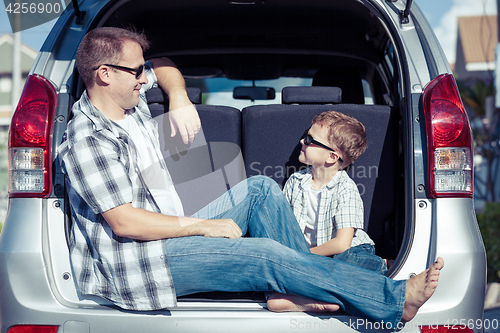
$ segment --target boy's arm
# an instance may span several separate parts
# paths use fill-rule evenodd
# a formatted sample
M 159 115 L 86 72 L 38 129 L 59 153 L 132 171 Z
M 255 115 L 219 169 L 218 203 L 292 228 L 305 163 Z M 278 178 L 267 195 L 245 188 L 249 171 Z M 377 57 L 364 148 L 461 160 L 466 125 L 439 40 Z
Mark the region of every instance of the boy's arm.
M 312 253 L 324 256 L 330 256 L 338 254 L 343 252 L 350 248 L 354 234 L 354 228 L 350 227 L 342 228 L 337 230 L 336 237 L 320 245 L 310 249 Z
M 363 216 L 364 212 L 363 207 L 363 203 L 356 185 L 352 181 L 351 183 L 347 182 L 338 194 L 338 199 L 335 216 L 334 220 L 330 222 L 335 224 L 337 230 L 336 237 L 316 247 L 311 249 L 311 253 L 319 254 L 325 256 L 330 256 L 342 253 L 351 247 L 354 234 L 356 228 L 363 228 Z

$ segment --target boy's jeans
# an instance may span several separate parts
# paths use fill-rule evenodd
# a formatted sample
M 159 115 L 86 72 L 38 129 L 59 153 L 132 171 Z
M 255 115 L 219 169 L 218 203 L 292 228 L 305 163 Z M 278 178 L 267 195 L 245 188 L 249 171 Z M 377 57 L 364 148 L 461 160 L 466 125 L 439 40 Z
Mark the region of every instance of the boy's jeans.
M 282 293 L 298 295 L 331 303 L 337 303 L 349 314 L 387 323 L 387 328 L 395 328 L 402 316 L 405 298 L 406 281 L 398 281 L 390 279 L 383 275 L 330 258 L 311 254 L 296 221 L 292 211 L 281 190 L 274 181 L 266 177 L 258 176 L 242 182 L 193 216 L 203 218 L 231 218 L 239 225 L 243 233 L 251 236 L 237 239 L 209 238 L 198 236 L 166 239 L 166 250 L 177 296 L 210 291 L 274 291 Z
M 387 273 L 387 266 L 384 260 L 375 254 L 375 249 L 373 245 L 367 244 L 363 244 L 353 247 L 352 247 L 341 253 L 333 256 L 333 258 L 367 269 L 383 274 Z

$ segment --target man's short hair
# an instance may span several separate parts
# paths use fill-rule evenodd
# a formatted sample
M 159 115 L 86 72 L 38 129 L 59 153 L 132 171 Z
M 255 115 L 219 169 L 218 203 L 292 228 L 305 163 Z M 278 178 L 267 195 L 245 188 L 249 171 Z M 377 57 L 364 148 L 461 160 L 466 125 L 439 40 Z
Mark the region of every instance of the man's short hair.
M 326 111 L 314 117 L 311 124 L 317 124 L 328 128 L 328 140 L 330 145 L 335 145 L 340 151 L 345 164 L 348 165 L 357 160 L 365 151 L 367 147 L 366 131 L 364 125 L 354 117 L 335 111 Z
M 77 50 L 76 61 L 77 68 L 87 87 L 88 88 L 93 86 L 95 82 L 95 72 L 94 68 L 106 63 L 113 64 L 118 64 L 122 57 L 123 46 L 124 42 L 129 41 L 135 42 L 139 44 L 144 52 L 149 48 L 149 42 L 144 34 L 136 31 L 135 29 L 124 29 L 112 27 L 101 27 L 92 30 L 85 35 Z

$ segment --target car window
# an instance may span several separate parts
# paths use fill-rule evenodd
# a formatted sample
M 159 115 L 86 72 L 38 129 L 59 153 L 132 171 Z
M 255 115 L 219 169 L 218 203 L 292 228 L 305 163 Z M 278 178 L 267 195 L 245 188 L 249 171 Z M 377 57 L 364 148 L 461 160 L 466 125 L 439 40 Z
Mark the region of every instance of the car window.
M 374 103 L 371 86 L 367 80 L 362 79 L 362 82 L 364 94 L 365 104 L 369 105 L 373 105 Z
M 388 70 L 392 78 L 394 75 L 394 65 L 393 67 L 394 59 L 394 49 L 393 45 L 389 43 L 386 48 L 384 54 L 385 63 Z
M 384 53 L 384 60 L 379 66 L 382 72 L 384 72 L 386 77 L 386 84 L 389 91 L 383 95 L 385 103 L 388 105 L 393 105 L 394 101 L 394 96 L 390 92 L 391 90 L 395 92 L 401 88 L 398 83 L 397 90 L 395 87 L 396 82 L 395 79 L 395 62 L 396 64 L 394 45 L 390 42 L 388 42 L 385 48 Z
M 234 107 L 240 110 L 248 106 L 254 105 L 281 104 L 281 92 L 284 87 L 293 86 L 311 86 L 312 82 L 312 78 L 283 77 L 273 80 L 258 80 L 254 81 L 248 80 L 233 80 L 222 77 L 214 78 L 192 79 L 186 79 L 186 85 L 189 87 L 197 87 L 201 89 L 203 94 L 203 98 L 202 103 L 212 105 L 222 105 Z M 256 87 L 269 87 L 274 88 L 276 94 L 274 99 L 258 100 L 253 101 L 249 100 L 233 98 L 233 91 L 235 87 L 243 86 L 252 87 L 254 83 Z

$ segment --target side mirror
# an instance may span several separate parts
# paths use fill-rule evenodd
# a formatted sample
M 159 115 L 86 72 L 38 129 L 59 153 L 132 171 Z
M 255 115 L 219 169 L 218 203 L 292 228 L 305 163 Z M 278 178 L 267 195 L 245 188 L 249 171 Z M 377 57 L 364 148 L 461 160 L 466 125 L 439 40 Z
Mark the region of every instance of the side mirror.
M 233 99 L 249 99 L 253 101 L 256 100 L 266 100 L 275 99 L 276 94 L 274 88 L 270 87 L 261 87 L 251 86 L 245 87 L 235 87 L 233 91 Z

